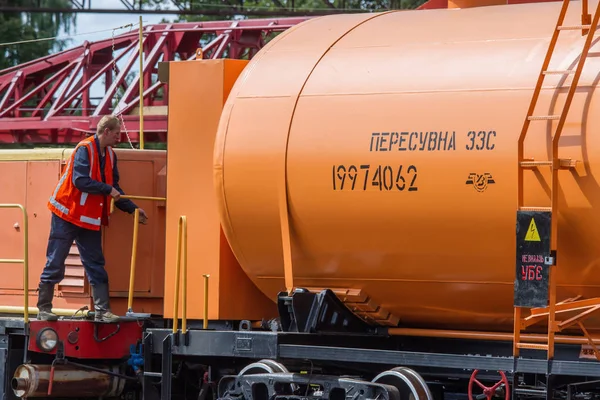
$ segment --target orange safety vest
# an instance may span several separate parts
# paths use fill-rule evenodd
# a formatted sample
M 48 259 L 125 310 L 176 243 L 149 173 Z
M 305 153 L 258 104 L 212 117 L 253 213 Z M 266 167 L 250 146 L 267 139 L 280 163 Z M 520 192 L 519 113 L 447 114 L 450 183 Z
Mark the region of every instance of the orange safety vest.
M 102 224 L 108 225 L 108 200 L 106 195 L 83 192 L 76 188 L 73 181 L 73 167 L 76 151 L 83 146 L 87 149 L 90 166 L 90 178 L 97 181 L 102 181 L 99 152 L 95 140 L 95 135 L 80 141 L 72 154 L 60 179 L 48 203 L 48 208 L 59 217 L 80 227 L 95 230 L 100 230 Z M 112 186 L 113 182 L 113 173 L 114 153 L 112 147 L 106 147 L 106 152 L 110 157 L 106 157 L 104 170 L 106 182 L 105 183 Z

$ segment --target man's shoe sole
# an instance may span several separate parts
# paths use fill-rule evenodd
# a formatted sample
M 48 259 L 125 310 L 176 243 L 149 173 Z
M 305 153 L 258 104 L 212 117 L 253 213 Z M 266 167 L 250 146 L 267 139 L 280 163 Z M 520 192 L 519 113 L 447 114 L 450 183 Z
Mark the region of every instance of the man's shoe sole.
M 101 316 L 103 317 L 97 317 L 93 320 L 96 322 L 111 323 L 113 323 L 118 322 L 120 318 L 116 316 L 114 317 L 107 317 Z
M 58 316 L 54 314 L 45 312 L 38 314 L 37 319 L 41 321 L 56 321 L 58 320 Z

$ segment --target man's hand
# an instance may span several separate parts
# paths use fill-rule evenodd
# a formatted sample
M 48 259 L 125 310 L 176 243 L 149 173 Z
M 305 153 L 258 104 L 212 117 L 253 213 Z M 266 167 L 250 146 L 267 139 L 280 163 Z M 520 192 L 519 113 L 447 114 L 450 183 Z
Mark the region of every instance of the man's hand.
M 139 212 L 139 222 L 142 224 L 146 225 L 147 223 L 148 218 L 145 212 L 142 208 L 138 208 Z
M 122 195 L 113 187 L 110 194 L 114 199 L 116 201 L 118 201 L 120 199 L 120 195 Z

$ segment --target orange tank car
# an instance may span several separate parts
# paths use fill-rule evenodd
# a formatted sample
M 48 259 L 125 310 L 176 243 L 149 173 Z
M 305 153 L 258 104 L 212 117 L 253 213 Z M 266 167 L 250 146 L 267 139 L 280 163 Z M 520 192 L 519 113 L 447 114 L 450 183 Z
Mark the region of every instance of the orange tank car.
M 563 309 L 580 312 L 579 318 L 600 309 L 600 280 L 594 269 L 599 253 L 595 206 L 600 197 L 596 182 L 598 117 L 594 114 L 600 59 L 590 57 L 577 86 L 571 73 L 582 46 L 581 26 L 563 31 L 534 115 L 557 115 L 572 93 L 556 86 L 578 88 L 560 141 L 557 168 L 532 168 L 520 179 L 522 157 L 546 160 L 555 121 L 544 117 L 532 122 L 522 155 L 519 138 L 531 102 L 561 7 L 559 2 L 473 8 L 474 0 L 446 0 L 448 7 L 465 9 L 337 15 L 311 19 L 280 34 L 250 61 L 196 58 L 159 64 L 159 81 L 168 84 L 168 155 L 143 151 L 124 152 L 123 186 L 129 193 L 166 197 L 167 202 L 155 204 L 157 215 L 141 230 L 137 276 L 142 276 L 133 311 L 149 311 L 142 299 L 146 286 L 159 299 L 164 266 L 163 313 L 148 320 L 118 321 L 118 327 L 77 320 L 21 322 L 0 317 L 0 343 L 8 343 L 0 358 L 7 372 L 4 387 L 11 387 L 16 396 L 39 395 L 50 398 L 78 391 L 73 374 L 92 364 L 90 397 L 106 394 L 105 367 L 120 373 L 110 375 L 122 398 L 176 400 L 211 394 L 221 400 L 272 397 L 355 400 L 412 398 L 419 400 L 457 398 L 594 397 L 600 375 L 599 320 L 588 319 L 582 336 L 565 335 L 565 326 L 577 321 Z M 0 175 L 22 178 L 0 180 L 11 192 L 0 201 L 25 203 L 34 219 L 44 203 L 36 193 L 47 193 L 58 177 L 60 161 L 51 161 L 45 176 L 33 172 L 45 164 L 27 161 L 21 164 L 0 163 Z M 519 205 L 548 207 L 551 175 L 558 176 L 556 221 L 558 229 L 556 280 L 559 292 L 538 277 L 555 258 L 548 249 L 548 229 L 540 213 L 537 226 L 517 217 Z M 119 212 L 120 219 L 106 233 L 112 278 L 125 288 L 132 220 Z M 532 319 L 518 313 L 526 294 L 537 303 L 584 299 L 560 304 L 546 314 L 538 307 Z M 17 258 L 20 237 L 10 221 L 0 232 L 9 242 L 0 251 Z M 559 25 L 585 25 L 587 2 L 580 2 Z M 48 371 L 63 353 L 69 363 L 56 374 L 26 375 L 22 371 Z M 588 4 L 594 15 L 589 41 L 600 20 L 600 0 Z M 10 268 L 12 293 L 15 300 L 19 293 L 16 268 Z M 34 227 L 38 248 L 44 241 L 46 223 Z M 521 334 L 532 320 L 539 323 L 533 333 Z M 89 302 L 88 293 L 70 304 Z M 53 379 L 62 386 L 53 394 Z M 537 296 L 550 286 L 548 297 Z M 524 188 L 525 205 L 519 201 Z
M 390 325 L 435 328 L 513 330 L 513 289 L 515 274 L 518 138 L 561 6 L 555 2 L 546 3 L 476 8 L 331 16 L 310 20 L 281 34 L 252 60 L 232 89 L 220 122 L 215 151 L 216 189 L 224 232 L 243 270 L 268 298 L 275 300 L 278 292 L 294 287 L 356 290 L 392 315 Z M 595 207 L 600 200 L 597 171 L 600 121 L 595 113 L 600 59 L 588 57 L 560 140 L 559 157 L 580 161 L 574 170 L 559 173 L 557 301 L 577 296 L 587 298 L 600 295 L 600 278 L 595 269 L 599 255 L 600 225 Z M 539 116 L 561 112 L 564 100 L 570 80 L 569 75 L 548 75 L 536 109 Z M 549 69 L 568 70 L 575 64 L 585 38 L 576 30 L 562 32 Z M 549 168 L 525 173 L 526 204 L 548 205 Z M 548 134 L 552 121 L 534 121 L 525 144 L 525 155 L 537 159 L 548 159 Z M 580 6 L 569 8 L 564 25 L 581 25 Z M 597 1 L 591 1 L 589 8 L 594 11 Z M 590 327 L 600 327 L 597 319 Z

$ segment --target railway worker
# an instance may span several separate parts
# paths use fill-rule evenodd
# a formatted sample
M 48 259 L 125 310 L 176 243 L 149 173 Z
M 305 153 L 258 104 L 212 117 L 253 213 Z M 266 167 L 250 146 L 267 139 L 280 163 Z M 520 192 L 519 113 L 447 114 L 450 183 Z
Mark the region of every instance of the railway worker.
M 117 165 L 117 158 L 112 147 L 120 141 L 120 121 L 115 116 L 104 116 L 97 125 L 96 134 L 81 141 L 73 152 L 67 164 L 66 168 L 48 202 L 48 208 L 52 211 L 50 233 L 47 248 L 47 261 L 40 278 L 38 300 L 38 320 L 56 320 L 57 316 L 52 313 L 52 305 L 54 286 L 64 278 L 65 264 L 71 245 L 75 241 L 92 290 L 96 322 L 116 322 L 119 318 L 110 311 L 108 276 L 106 271 L 101 239 L 101 225 L 108 225 L 108 218 L 111 197 L 115 199 L 115 206 L 121 210 L 131 214 L 139 207 L 130 200 L 119 198 L 124 192 L 119 186 L 119 175 Z M 139 208 L 140 223 L 147 224 L 147 216 L 144 210 Z

